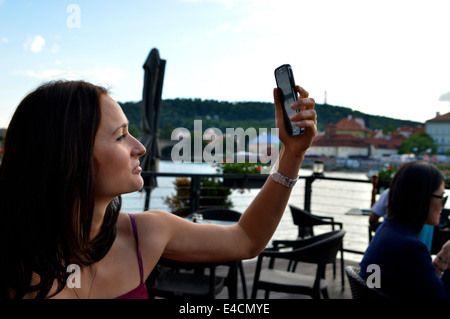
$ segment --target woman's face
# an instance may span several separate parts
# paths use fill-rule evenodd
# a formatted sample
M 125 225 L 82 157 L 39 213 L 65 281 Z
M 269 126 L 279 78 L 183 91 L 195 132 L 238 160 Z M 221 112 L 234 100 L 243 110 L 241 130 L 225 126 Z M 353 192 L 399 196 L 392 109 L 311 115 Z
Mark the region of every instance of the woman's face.
M 101 118 L 99 127 L 95 137 L 93 154 L 94 156 L 94 183 L 96 199 L 101 199 L 110 200 L 122 194 L 140 190 L 143 185 L 143 180 L 140 174 L 142 170 L 140 166 L 139 157 L 145 154 L 145 148 L 139 141 L 129 134 L 128 129 L 128 121 L 119 104 L 107 95 L 102 93 L 100 100 Z
M 435 196 L 432 196 L 430 202 L 430 206 L 428 215 L 426 221 L 425 219 L 425 224 L 431 225 L 435 226 L 439 224 L 441 211 L 444 207 L 443 206 L 442 198 L 439 198 Z M 444 195 L 445 191 L 445 185 L 443 182 L 440 187 L 436 190 L 432 194 L 442 197 Z

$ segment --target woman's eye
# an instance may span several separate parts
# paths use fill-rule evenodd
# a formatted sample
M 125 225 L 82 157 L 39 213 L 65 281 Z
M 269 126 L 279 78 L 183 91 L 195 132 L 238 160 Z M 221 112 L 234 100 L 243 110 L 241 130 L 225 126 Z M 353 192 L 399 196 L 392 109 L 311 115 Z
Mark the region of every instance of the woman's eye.
M 122 141 L 126 136 L 126 134 L 123 134 L 117 138 L 116 141 Z

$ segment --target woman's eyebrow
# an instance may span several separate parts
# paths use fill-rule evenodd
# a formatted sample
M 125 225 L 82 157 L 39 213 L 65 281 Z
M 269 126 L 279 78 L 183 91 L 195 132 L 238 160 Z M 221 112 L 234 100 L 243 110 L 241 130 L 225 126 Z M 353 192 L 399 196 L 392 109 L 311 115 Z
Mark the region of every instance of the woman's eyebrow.
M 124 123 L 118 127 L 118 128 L 114 130 L 113 135 L 119 130 L 125 128 L 127 128 L 129 124 L 129 121 L 128 121 Z

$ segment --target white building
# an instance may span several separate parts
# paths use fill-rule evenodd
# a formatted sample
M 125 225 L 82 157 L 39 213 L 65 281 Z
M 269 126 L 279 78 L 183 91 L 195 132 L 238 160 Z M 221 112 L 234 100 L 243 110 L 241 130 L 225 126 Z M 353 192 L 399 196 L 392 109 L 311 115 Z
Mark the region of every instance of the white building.
M 434 142 L 437 146 L 437 154 L 443 154 L 450 149 L 450 113 L 442 115 L 437 114 L 435 118 L 426 121 L 426 133 L 432 137 Z

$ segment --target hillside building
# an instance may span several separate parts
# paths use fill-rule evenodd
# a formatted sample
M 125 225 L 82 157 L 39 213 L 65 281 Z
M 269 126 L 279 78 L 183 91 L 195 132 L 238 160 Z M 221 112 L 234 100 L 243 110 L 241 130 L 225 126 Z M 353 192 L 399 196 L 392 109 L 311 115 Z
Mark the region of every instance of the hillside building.
M 437 154 L 445 154 L 446 151 L 450 150 L 450 113 L 442 115 L 438 114 L 435 118 L 428 120 L 425 125 L 426 133 L 432 137 L 434 142 L 437 146 Z
M 369 157 L 377 159 L 389 158 L 391 156 L 397 154 L 404 140 L 411 135 L 425 130 L 425 127 L 404 127 L 400 128 L 395 131 L 385 135 L 380 131 L 372 131 L 366 127 L 362 119 L 354 119 L 350 116 L 334 124 L 327 124 L 323 134 L 318 134 L 315 138 L 312 145 L 308 151 L 309 155 L 333 157 Z
M 336 134 L 342 135 L 346 134 L 362 138 L 366 137 L 369 135 L 370 131 L 369 129 L 365 127 L 365 123 L 363 119 L 359 118 L 354 119 L 351 115 L 348 115 L 348 117 L 341 120 L 337 123 L 336 124 Z
M 361 137 L 357 137 L 351 134 L 338 134 L 337 128 L 337 124 L 326 124 L 324 134 L 316 136 L 311 147 L 309 148 L 308 153 L 314 155 L 333 157 L 365 156 L 368 156 L 368 149 L 366 144 Z

